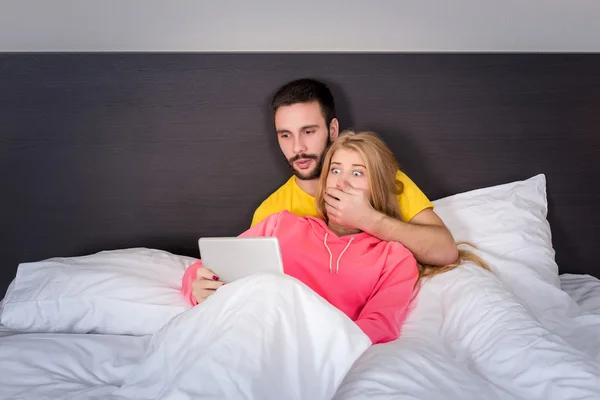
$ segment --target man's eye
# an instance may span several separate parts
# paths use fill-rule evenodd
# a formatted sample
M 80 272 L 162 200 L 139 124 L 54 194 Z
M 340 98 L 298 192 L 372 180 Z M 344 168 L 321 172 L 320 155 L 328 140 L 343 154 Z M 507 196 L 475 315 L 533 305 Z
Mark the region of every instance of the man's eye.
M 310 134 L 314 133 L 314 131 L 305 131 L 306 134 Z

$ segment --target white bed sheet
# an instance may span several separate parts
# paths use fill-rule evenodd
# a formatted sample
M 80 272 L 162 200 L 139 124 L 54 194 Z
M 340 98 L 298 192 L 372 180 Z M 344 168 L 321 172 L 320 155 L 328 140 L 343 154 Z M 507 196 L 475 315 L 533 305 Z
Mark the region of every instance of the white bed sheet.
M 15 334 L 18 332 L 15 332 L 0 323 L 0 338 Z M 3 300 L 0 300 L 0 316 L 2 313 L 2 306 Z
M 600 281 L 598 278 L 584 274 L 562 274 L 560 277 L 561 289 L 570 295 L 578 304 L 583 312 L 600 315 Z
M 0 324 L 0 338 L 17 334 L 17 332 L 15 332 L 4 326 Z
M 0 338 L 0 367 L 2 384 L 1 399 L 83 399 L 100 398 L 111 393 L 122 384 L 124 378 L 135 364 L 143 355 L 148 341 L 148 337 L 141 337 L 109 335 L 57 334 L 26 333 L 7 336 Z
M 533 319 L 527 320 L 531 313 L 523 304 L 500 291 L 494 294 L 486 287 L 487 296 L 498 296 L 498 305 L 487 308 L 484 315 L 469 315 L 478 309 L 467 305 L 461 309 L 449 307 L 441 310 L 445 324 L 435 325 L 436 301 L 421 304 L 421 312 L 414 314 L 423 321 L 408 321 L 401 341 L 370 347 L 350 370 L 334 399 L 381 399 L 394 398 L 417 399 L 445 398 L 470 399 L 553 399 L 564 398 L 591 399 L 600 393 L 600 372 L 598 368 L 600 320 L 600 281 L 590 276 L 580 275 L 562 275 L 561 288 L 576 301 L 580 308 L 572 313 L 571 328 L 556 335 L 550 333 Z M 0 399 L 95 399 L 110 398 L 143 355 L 150 341 L 150 336 L 141 336 L 17 333 L 0 326 L 0 380 L 5 390 L 0 391 Z M 443 292 L 445 297 L 462 291 L 459 285 L 453 288 L 432 286 L 420 294 L 432 297 Z M 511 319 L 520 318 L 529 322 L 511 333 Z M 519 343 L 522 339 L 534 336 L 539 340 Z M 453 321 L 461 321 L 463 326 L 454 326 Z M 10 389 L 11 397 L 5 397 L 6 389 Z M 546 385 L 550 378 L 554 383 L 550 386 Z M 515 382 L 519 384 L 519 390 L 515 390 Z M 455 340 L 462 335 L 464 341 Z
M 137 337 L 121 335 L 100 335 L 37 333 L 23 333 L 14 331 L 0 324 L 0 399 L 15 400 L 85 399 L 100 398 L 116 389 L 122 382 L 123 377 L 129 372 L 134 362 L 143 356 L 149 337 Z M 2 311 L 2 304 L 0 300 L 0 314 Z

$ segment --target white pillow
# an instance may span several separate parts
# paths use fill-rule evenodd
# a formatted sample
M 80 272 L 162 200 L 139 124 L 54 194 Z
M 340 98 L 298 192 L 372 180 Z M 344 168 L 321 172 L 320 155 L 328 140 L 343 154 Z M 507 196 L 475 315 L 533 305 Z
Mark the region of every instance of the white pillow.
M 552 243 L 551 230 L 547 218 L 546 179 L 542 173 L 529 179 L 470 191 L 434 201 L 435 210 L 445 223 L 457 241 L 467 241 L 477 246 L 479 254 L 489 263 L 491 268 L 506 282 L 518 286 L 526 285 L 528 279 L 537 279 L 560 289 L 560 281 Z M 502 265 L 502 269 L 494 269 L 495 265 Z
M 171 319 L 189 308 L 181 293 L 181 279 L 186 268 L 198 259 L 180 256 L 163 251 L 141 248 L 105 251 L 86 256 L 66 258 L 54 258 L 36 262 L 20 264 L 15 277 L 4 298 L 1 323 L 11 329 L 26 332 L 54 332 L 120 334 L 138 335 L 153 334 Z

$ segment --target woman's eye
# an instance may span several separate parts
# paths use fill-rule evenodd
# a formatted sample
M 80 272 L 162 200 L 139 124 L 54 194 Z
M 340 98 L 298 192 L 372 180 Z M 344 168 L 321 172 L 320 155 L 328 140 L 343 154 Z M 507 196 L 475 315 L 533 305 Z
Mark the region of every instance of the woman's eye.
M 335 174 L 339 173 L 339 169 L 337 168 L 332 168 L 331 171 L 334 175 Z
M 353 175 L 358 177 L 361 176 L 362 176 L 362 172 L 358 171 L 354 171 L 353 174 Z

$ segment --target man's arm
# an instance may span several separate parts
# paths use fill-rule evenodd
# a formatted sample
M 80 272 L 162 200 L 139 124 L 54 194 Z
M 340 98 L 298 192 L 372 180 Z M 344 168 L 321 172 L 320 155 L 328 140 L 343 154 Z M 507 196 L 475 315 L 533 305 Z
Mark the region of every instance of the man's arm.
M 365 222 L 362 230 L 382 240 L 400 242 L 411 251 L 420 263 L 440 266 L 455 263 L 459 255 L 456 243 L 450 232 L 440 218 L 431 208 L 422 211 L 408 222 L 392 218 L 373 210 L 369 217 L 365 218 Z

